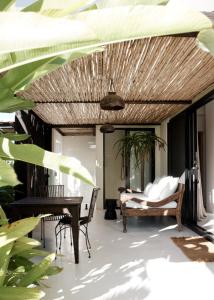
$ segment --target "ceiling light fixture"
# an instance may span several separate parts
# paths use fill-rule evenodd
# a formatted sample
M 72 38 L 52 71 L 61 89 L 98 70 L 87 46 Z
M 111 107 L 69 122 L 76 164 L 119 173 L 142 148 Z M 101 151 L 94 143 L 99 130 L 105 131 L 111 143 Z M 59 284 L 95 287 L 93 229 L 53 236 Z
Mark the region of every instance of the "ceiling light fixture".
M 123 99 L 118 95 L 116 93 L 113 87 L 113 81 L 111 78 L 110 85 L 110 90 L 106 96 L 101 100 L 100 105 L 101 109 L 106 110 L 119 110 L 124 109 L 125 105 L 125 103 Z
M 104 125 L 103 125 L 100 127 L 100 131 L 103 133 L 113 133 L 115 130 L 114 126 L 113 126 L 110 124 L 106 124 Z

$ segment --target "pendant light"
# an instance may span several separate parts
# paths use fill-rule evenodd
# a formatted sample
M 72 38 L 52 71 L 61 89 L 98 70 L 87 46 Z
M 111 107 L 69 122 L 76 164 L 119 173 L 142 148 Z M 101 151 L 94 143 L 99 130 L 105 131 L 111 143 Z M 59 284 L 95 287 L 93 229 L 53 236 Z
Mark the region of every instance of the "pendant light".
M 103 133 L 113 133 L 115 130 L 114 126 L 111 126 L 113 125 L 106 123 L 108 124 L 103 125 L 100 127 L 100 131 Z
M 125 105 L 125 103 L 123 99 L 118 95 L 116 93 L 113 86 L 113 81 L 111 78 L 110 85 L 110 90 L 106 96 L 101 100 L 100 105 L 101 109 L 106 110 L 119 110 L 124 109 Z

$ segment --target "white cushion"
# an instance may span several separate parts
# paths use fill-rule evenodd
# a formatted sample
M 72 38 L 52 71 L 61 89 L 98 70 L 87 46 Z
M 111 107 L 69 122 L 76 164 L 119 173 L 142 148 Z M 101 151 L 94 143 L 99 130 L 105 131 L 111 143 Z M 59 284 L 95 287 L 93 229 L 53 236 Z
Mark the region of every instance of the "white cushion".
M 153 180 L 153 184 L 158 184 L 161 178 L 160 177 L 156 177 L 154 181 Z
M 146 186 L 144 190 L 144 195 L 147 196 L 148 196 L 148 194 L 153 184 L 150 182 L 146 185 Z
M 147 209 L 151 208 L 151 207 L 144 205 L 143 205 L 132 200 L 128 200 L 126 203 L 126 207 L 129 208 L 136 208 Z M 177 206 L 177 202 L 175 201 L 173 201 L 169 203 L 162 206 L 156 208 L 176 208 Z
M 173 194 L 174 190 L 175 189 L 177 188 L 178 180 L 173 180 L 173 177 L 171 176 L 166 176 L 159 179 L 158 183 L 153 183 L 153 184 L 149 191 L 148 196 L 151 199 L 164 199 L 164 193 L 167 195 Z M 169 187 L 167 189 L 167 186 L 169 183 Z M 173 191 L 171 194 L 171 190 Z M 163 196 L 162 194 L 163 192 Z
M 179 179 L 179 183 L 185 184 L 185 171 L 184 171 Z
M 164 188 L 162 190 L 159 196 L 161 200 L 166 198 L 172 195 L 176 191 L 178 186 L 179 178 L 170 177 L 168 180 L 168 182 Z
M 156 180 L 157 183 L 155 183 L 155 180 L 152 186 L 149 191 L 148 196 L 151 199 L 159 199 L 160 197 L 160 195 L 162 191 L 166 186 L 170 179 L 170 176 L 166 176 L 168 177 L 164 177 L 160 178 L 157 182 Z

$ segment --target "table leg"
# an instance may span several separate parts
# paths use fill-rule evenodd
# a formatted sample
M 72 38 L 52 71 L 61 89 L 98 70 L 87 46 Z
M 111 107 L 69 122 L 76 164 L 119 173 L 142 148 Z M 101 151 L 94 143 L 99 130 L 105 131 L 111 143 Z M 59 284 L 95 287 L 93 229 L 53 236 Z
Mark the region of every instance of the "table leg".
M 75 263 L 78 264 L 79 262 L 79 208 L 80 207 L 76 206 L 72 208 L 72 225 L 73 243 L 74 249 Z

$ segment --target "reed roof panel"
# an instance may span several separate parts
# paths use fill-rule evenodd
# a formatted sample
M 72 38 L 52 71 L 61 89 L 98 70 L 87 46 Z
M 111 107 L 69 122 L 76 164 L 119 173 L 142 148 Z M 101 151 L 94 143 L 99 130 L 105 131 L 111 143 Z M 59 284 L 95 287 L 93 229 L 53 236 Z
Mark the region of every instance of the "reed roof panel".
M 104 51 L 68 63 L 55 71 L 36 81 L 25 91 L 20 93 L 23 98 L 36 100 L 37 106 L 33 111 L 46 122 L 52 124 L 102 124 L 108 122 L 114 124 L 127 124 L 158 123 L 178 112 L 196 96 L 214 83 L 214 59 L 210 54 L 203 51 L 197 47 L 195 37 L 191 36 L 172 36 L 156 37 L 108 45 Z M 100 110 L 99 101 L 109 92 L 111 79 L 115 90 L 126 102 L 126 108 L 119 112 L 105 112 Z M 164 103 L 153 103 L 157 100 Z

